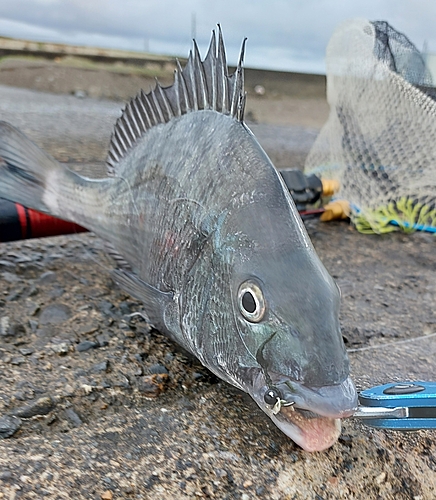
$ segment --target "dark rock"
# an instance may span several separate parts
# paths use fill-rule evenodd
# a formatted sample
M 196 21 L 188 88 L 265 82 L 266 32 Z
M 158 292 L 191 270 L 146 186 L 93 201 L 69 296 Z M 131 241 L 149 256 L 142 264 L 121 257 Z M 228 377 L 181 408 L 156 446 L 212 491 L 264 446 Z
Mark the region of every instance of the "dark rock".
M 39 317 L 39 323 L 42 325 L 53 324 L 57 324 L 61 323 L 65 321 L 71 317 L 71 309 L 67 305 L 60 303 L 56 303 L 48 306 L 44 308 Z
M 152 374 L 167 374 L 169 373 L 165 366 L 162 365 L 157 363 L 149 367 L 149 372 Z
M 96 336 L 96 339 L 99 343 L 100 347 L 104 347 L 108 345 L 109 345 L 109 343 L 110 335 L 107 333 L 103 333 Z
M 51 397 L 46 396 L 40 398 L 29 404 L 16 409 L 12 412 L 14 416 L 25 418 L 29 418 L 33 417 L 37 415 L 45 415 L 55 408 L 55 403 Z
M 65 411 L 65 415 L 66 417 L 70 422 L 73 426 L 77 427 L 83 424 L 83 422 L 79 415 L 71 408 L 67 408 Z
M 12 473 L 10 471 L 6 470 L 0 472 L 0 480 L 5 481 L 7 481 L 11 479 L 12 477 Z
M 29 319 L 29 325 L 30 327 L 32 332 L 35 333 L 37 331 L 38 327 L 38 322 L 37 320 Z
M 3 438 L 3 439 L 11 437 L 21 426 L 21 420 L 14 416 L 4 416 L 0 418 L 0 439 Z
M 102 362 L 93 366 L 91 369 L 91 371 L 92 373 L 107 372 L 109 368 L 109 362 L 106 360 Z
M 23 356 L 16 356 L 12 358 L 10 362 L 13 365 L 17 365 L 17 366 L 25 363 L 26 360 L 25 359 Z
M 16 274 L 6 271 L 5 270 L 2 274 L 5 281 L 9 283 L 16 283 L 21 281 L 21 278 L 16 275 Z
M 97 348 L 100 347 L 100 344 L 96 342 L 90 341 L 82 341 L 76 346 L 76 350 L 79 352 L 84 352 L 89 350 L 93 348 Z
M 16 322 L 12 322 L 8 316 L 0 317 L 0 336 L 8 336 L 13 337 L 19 335 L 26 332 L 24 325 Z
M 30 348 L 20 348 L 19 351 L 23 356 L 28 356 L 34 353 L 34 349 Z
M 47 271 L 42 274 L 41 275 L 38 280 L 38 283 L 43 284 L 51 283 L 57 280 L 57 276 L 55 272 L 51 271 Z
M 29 316 L 34 316 L 38 311 L 39 313 L 40 308 L 39 304 L 36 303 L 32 301 L 28 300 L 26 304 L 27 310 Z

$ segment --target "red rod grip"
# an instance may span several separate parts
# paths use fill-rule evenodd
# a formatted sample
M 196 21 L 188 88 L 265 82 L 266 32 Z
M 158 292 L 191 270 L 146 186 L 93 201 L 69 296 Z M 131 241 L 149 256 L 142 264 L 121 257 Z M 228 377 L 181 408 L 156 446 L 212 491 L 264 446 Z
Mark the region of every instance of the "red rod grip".
M 83 232 L 87 230 L 79 225 L 56 218 L 25 207 L 19 204 L 8 201 L 0 198 L 0 242 L 12 241 L 23 239 L 44 237 Z

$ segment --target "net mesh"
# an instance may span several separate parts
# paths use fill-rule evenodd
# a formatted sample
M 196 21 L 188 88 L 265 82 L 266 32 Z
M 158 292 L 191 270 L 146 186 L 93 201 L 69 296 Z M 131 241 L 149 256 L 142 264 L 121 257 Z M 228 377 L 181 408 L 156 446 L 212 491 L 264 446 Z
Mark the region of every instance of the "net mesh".
M 433 231 L 436 225 L 436 91 L 422 55 L 407 38 L 383 21 L 372 22 L 358 19 L 343 23 L 333 35 L 327 47 L 327 97 L 330 107 L 330 115 L 306 159 L 305 172 L 339 180 L 341 189 L 336 197 L 350 201 L 352 220 L 361 232 L 386 232 L 398 229 L 409 231 L 420 229 Z

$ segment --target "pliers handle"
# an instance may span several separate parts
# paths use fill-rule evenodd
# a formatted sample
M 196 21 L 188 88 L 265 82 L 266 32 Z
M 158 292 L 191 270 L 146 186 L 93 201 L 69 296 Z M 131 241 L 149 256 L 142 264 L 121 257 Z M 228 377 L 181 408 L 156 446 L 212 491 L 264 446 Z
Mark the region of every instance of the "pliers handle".
M 374 387 L 363 391 L 359 395 L 359 406 L 353 417 L 362 419 L 364 423 L 377 428 L 401 430 L 436 429 L 436 382 L 417 381 L 413 382 L 392 383 Z

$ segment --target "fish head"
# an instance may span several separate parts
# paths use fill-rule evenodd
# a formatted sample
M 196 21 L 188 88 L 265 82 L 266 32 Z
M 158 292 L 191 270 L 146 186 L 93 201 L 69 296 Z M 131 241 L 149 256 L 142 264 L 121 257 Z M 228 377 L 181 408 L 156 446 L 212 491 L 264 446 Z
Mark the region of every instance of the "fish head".
M 232 303 L 237 333 L 244 348 L 239 360 L 241 385 L 284 433 L 307 451 L 318 451 L 327 448 L 336 441 L 340 433 L 340 419 L 352 415 L 357 407 L 357 394 L 349 375 L 349 362 L 341 333 L 339 321 L 340 293 L 338 286 L 322 264 L 315 251 L 292 201 L 285 192 L 279 189 L 276 197 L 268 195 L 268 203 L 251 203 L 233 210 L 228 222 L 228 229 L 233 236 L 231 289 Z

